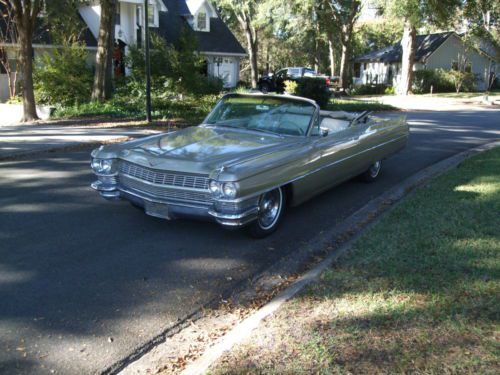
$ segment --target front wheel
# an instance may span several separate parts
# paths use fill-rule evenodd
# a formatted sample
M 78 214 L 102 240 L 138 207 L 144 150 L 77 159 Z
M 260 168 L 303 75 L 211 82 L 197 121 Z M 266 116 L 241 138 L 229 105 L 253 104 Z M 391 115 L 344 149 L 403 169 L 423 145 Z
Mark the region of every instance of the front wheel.
M 372 164 L 367 171 L 362 174 L 361 177 L 365 182 L 372 182 L 376 180 L 380 173 L 381 167 L 381 161 L 379 160 Z
M 281 222 L 285 209 L 285 196 L 282 188 L 277 188 L 265 193 L 260 197 L 259 204 L 259 211 L 257 220 L 248 227 L 248 231 L 251 236 L 255 238 L 263 238 L 269 235 L 275 231 Z

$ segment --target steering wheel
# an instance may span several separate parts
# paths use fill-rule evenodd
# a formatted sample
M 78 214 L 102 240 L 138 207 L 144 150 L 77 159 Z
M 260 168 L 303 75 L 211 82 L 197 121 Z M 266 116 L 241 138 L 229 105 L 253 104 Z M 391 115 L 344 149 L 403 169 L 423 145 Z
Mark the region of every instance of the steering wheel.
M 287 129 L 295 129 L 299 135 L 304 135 L 305 133 L 304 129 L 297 124 L 293 122 L 289 121 L 283 121 L 279 124 L 282 125 L 280 128 Z

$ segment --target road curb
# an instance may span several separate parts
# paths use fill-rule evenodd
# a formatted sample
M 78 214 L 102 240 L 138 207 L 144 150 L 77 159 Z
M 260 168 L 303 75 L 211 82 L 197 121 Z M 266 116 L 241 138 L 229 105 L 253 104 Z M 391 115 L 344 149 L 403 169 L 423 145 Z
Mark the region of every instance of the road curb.
M 265 319 L 314 280 L 339 257 L 349 250 L 355 240 L 367 229 L 376 223 L 398 203 L 417 188 L 432 179 L 454 168 L 466 159 L 479 153 L 500 146 L 500 141 L 496 141 L 470 149 L 443 160 L 418 172 L 387 192 L 369 202 L 343 222 L 344 227 L 347 221 L 358 228 L 355 234 L 347 241 L 329 255 L 320 263 L 300 277 L 268 303 L 237 325 L 217 343 L 206 351 L 201 357 L 190 364 L 180 373 L 183 375 L 193 375 L 204 374 L 214 362 L 235 345 L 251 335 L 253 330 Z

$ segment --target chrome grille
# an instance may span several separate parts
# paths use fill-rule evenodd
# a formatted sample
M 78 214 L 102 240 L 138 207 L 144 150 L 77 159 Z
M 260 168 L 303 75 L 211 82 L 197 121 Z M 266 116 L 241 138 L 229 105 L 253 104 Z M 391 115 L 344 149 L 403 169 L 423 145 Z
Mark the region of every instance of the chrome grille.
M 180 201 L 208 206 L 212 204 L 213 200 L 208 188 L 208 177 L 200 175 L 187 175 L 169 172 L 158 171 L 130 163 L 121 163 L 119 170 L 119 182 L 122 187 L 144 193 L 158 199 Z
M 208 190 L 208 176 L 198 175 L 178 174 L 178 173 L 158 171 L 127 162 L 122 162 L 120 166 L 120 174 L 123 174 L 134 177 L 141 180 L 160 185 L 185 188 L 199 189 Z

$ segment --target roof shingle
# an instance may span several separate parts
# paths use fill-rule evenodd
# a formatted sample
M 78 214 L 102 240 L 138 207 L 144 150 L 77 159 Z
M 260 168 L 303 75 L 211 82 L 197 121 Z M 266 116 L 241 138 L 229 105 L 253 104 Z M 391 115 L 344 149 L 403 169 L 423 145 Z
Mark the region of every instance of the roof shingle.
M 415 61 L 420 61 L 424 60 L 434 52 L 450 35 L 454 34 L 454 32 L 444 32 L 442 33 L 438 33 L 423 35 L 417 35 L 416 40 L 416 48 Z M 397 62 L 401 62 L 402 58 L 402 50 L 401 43 L 399 42 L 391 46 L 365 54 L 354 59 L 355 62 L 385 62 L 390 63 Z
M 246 52 L 224 22 L 219 18 L 210 18 L 210 32 L 193 31 L 198 41 L 198 48 L 200 52 L 236 54 L 246 54 Z M 160 12 L 158 33 L 165 38 L 168 43 L 174 43 L 178 40 L 184 27 L 187 27 L 191 29 L 185 17 L 190 14 L 185 0 L 163 0 L 168 10 L 167 12 Z

